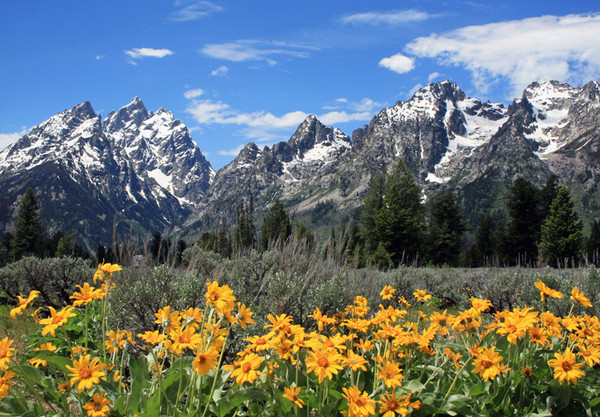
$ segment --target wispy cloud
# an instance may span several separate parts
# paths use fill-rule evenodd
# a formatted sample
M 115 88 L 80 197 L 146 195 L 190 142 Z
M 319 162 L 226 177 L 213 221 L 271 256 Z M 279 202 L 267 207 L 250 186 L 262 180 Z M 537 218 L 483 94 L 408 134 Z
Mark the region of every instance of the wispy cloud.
M 234 62 L 255 61 L 265 61 L 271 65 L 276 64 L 276 60 L 272 57 L 281 56 L 286 56 L 298 58 L 307 58 L 310 50 L 315 50 L 319 49 L 308 45 L 277 41 L 241 40 L 237 41 L 217 44 L 207 44 L 199 51 L 203 54 L 212 58 L 221 59 Z
M 546 16 L 474 26 L 469 26 L 439 35 L 435 34 L 425 37 L 420 37 L 411 42 L 405 47 L 404 52 L 421 58 L 434 58 L 442 65 L 464 67 L 472 73 L 473 82 L 479 91 L 486 92 L 490 85 L 502 79 L 508 80 L 513 90 L 511 94 L 519 95 L 525 86 L 534 80 L 553 79 L 576 83 L 583 83 L 600 76 L 600 13 L 560 16 Z
M 123 51 L 125 54 L 129 56 L 128 62 L 134 65 L 138 64 L 134 61 L 148 57 L 153 58 L 163 58 L 166 56 L 174 54 L 174 52 L 168 49 L 141 48 L 131 48 L 133 49 Z
M 193 99 L 199 97 L 204 94 L 204 90 L 202 89 L 192 89 L 184 92 L 184 97 L 189 100 L 189 99 Z
M 414 69 L 414 59 L 406 56 L 400 53 L 387 57 L 380 60 L 379 65 L 380 66 L 401 74 L 404 73 L 409 72 Z
M 210 75 L 213 76 L 223 76 L 228 72 L 229 68 L 225 66 L 221 66 L 216 69 L 212 71 L 211 71 Z
M 296 127 L 308 117 L 309 113 L 298 110 L 289 112 L 278 116 L 266 111 L 242 112 L 237 110 L 225 102 L 208 99 L 201 99 L 189 93 L 186 97 L 190 100 L 186 112 L 192 116 L 198 124 L 210 124 L 237 125 L 241 127 L 239 133 L 248 140 L 268 145 L 289 138 L 290 130 Z M 371 120 L 373 113 L 373 108 L 380 107 L 380 104 L 370 99 L 366 98 L 353 104 L 345 99 L 337 99 L 335 103 L 340 103 L 345 106 L 324 113 L 316 116 L 323 124 L 331 125 L 355 121 Z M 220 151 L 220 155 L 237 155 L 240 148 Z
M 10 145 L 14 143 L 28 132 L 28 129 L 24 126 L 21 131 L 17 132 L 7 133 L 0 133 L 0 149 L 3 149 Z
M 400 25 L 408 23 L 427 20 L 436 16 L 422 11 L 408 9 L 410 10 L 399 10 L 380 12 L 368 12 L 349 15 L 341 18 L 341 22 L 345 24 L 362 25 L 376 26 L 381 24 L 390 25 Z
M 193 21 L 209 15 L 213 13 L 223 11 L 223 7 L 208 1 L 184 0 L 179 0 L 175 2 L 175 6 L 179 9 L 170 14 L 168 19 L 172 21 L 178 22 Z

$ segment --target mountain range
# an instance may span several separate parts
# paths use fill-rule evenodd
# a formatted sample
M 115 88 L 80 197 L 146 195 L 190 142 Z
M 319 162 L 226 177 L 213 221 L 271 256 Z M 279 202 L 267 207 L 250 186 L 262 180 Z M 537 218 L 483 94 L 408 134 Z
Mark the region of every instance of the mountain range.
M 258 220 L 277 197 L 281 199 L 296 221 L 304 221 L 311 228 L 355 220 L 371 179 L 402 160 L 414 175 L 425 199 L 449 187 L 456 190 L 464 213 L 473 225 L 481 213 L 501 209 L 507 189 L 518 175 L 541 187 L 552 173 L 568 186 L 581 216 L 589 220 L 600 215 L 599 164 L 600 85 L 594 81 L 578 88 L 558 81 L 533 82 L 508 106 L 468 97 L 456 84 L 448 80 L 423 87 L 410 99 L 378 111 L 369 124 L 359 127 L 349 136 L 337 128 L 324 125 L 313 114 L 304 120 L 289 140 L 265 148 L 249 142 L 231 163 L 215 172 L 192 139 L 186 126 L 166 110 L 148 111 L 139 98 L 102 119 L 87 102 L 52 117 L 0 152 L 0 231 L 11 229 L 22 194 L 30 185 L 36 191 L 42 220 L 50 233 L 72 229 L 92 251 L 99 242 L 110 243 L 115 233 L 145 236 L 158 230 L 193 239 L 201 232 L 233 224 L 238 206 L 252 198 Z

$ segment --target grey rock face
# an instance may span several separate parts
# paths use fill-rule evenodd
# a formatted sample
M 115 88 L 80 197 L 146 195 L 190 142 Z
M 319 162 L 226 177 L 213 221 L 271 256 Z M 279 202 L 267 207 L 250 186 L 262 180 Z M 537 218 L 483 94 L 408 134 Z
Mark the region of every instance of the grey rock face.
M 214 172 L 189 135 L 186 127 L 170 113 L 161 109 L 155 114 L 146 110 L 141 100 L 136 97 L 131 103 L 102 120 L 87 102 L 60 113 L 40 124 L 14 144 L 0 152 L 0 185 L 6 192 L 0 202 L 4 214 L 0 221 L 0 229 L 10 229 L 17 207 L 16 203 L 29 185 L 35 188 L 41 210 L 41 216 L 49 233 L 71 229 L 93 250 L 98 242 L 111 243 L 114 222 L 118 231 L 127 234 L 132 230 L 140 236 L 164 229 L 186 215 L 199 202 L 210 183 Z

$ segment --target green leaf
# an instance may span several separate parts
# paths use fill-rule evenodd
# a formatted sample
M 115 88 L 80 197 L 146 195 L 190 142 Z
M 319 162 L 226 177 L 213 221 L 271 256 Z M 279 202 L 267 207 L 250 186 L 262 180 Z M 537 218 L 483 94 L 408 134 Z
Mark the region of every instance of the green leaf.
M 470 397 L 474 397 L 488 392 L 482 384 L 475 384 L 471 386 L 468 396 Z
M 48 351 L 38 351 L 35 357 L 44 360 L 57 366 L 62 370 L 66 372 L 69 372 L 66 367 L 68 365 L 73 367 L 73 361 L 63 356 L 58 355 Z
M 230 411 L 239 406 L 247 401 L 265 401 L 269 400 L 269 396 L 263 391 L 256 388 L 249 388 L 236 391 L 234 390 L 230 390 L 217 406 L 217 417 L 224 417 Z
M 410 392 L 414 392 L 419 391 L 425 388 L 425 385 L 420 382 L 419 380 L 414 379 L 407 382 L 409 383 L 403 384 L 403 388 L 408 391 Z

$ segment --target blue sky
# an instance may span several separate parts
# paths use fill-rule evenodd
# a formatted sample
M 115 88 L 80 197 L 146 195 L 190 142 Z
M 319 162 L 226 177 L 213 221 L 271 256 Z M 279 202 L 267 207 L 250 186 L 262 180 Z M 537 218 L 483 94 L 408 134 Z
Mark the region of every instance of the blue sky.
M 216 170 L 228 163 L 249 140 L 264 146 L 288 139 L 307 114 L 316 114 L 324 123 L 338 127 L 348 133 L 366 123 L 382 108 L 407 99 L 421 86 L 448 78 L 458 84 L 469 96 L 507 104 L 532 81 L 540 79 L 556 79 L 578 85 L 600 78 L 600 5 L 595 1 L 470 1 L 288 0 L 284 1 L 108 0 L 99 2 L 30 0 L 26 1 L 0 0 L 0 148 L 16 140 L 34 126 L 61 111 L 88 100 L 102 116 L 129 103 L 137 95 L 151 111 L 163 107 L 187 124 L 193 138 Z

